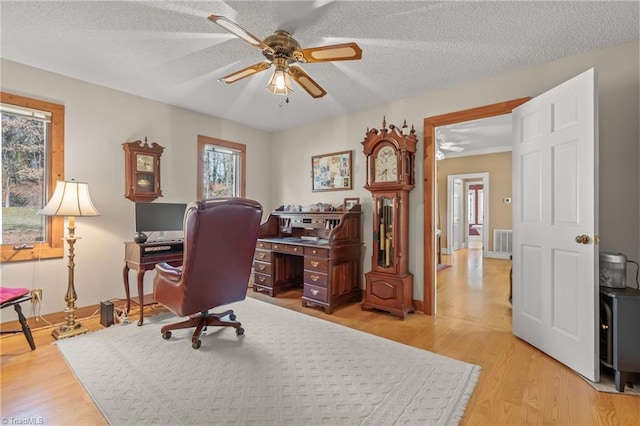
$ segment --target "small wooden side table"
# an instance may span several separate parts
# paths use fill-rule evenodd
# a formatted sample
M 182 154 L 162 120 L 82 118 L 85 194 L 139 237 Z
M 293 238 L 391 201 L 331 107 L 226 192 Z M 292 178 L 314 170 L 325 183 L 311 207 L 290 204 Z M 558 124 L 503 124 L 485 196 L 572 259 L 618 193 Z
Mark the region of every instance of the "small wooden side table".
M 173 266 L 178 266 L 182 264 L 183 256 L 183 240 L 171 240 L 173 241 L 150 242 L 145 243 L 125 242 L 125 254 L 123 274 L 123 279 L 126 297 L 126 303 L 125 310 L 128 315 L 131 301 L 130 295 L 129 276 L 129 270 L 133 269 L 137 271 L 137 281 L 138 295 L 140 307 L 138 326 L 142 326 L 144 317 L 143 307 L 154 302 L 153 300 L 145 300 L 143 287 L 144 279 L 144 275 L 146 271 L 155 269 L 156 264 L 164 262 L 171 264 Z

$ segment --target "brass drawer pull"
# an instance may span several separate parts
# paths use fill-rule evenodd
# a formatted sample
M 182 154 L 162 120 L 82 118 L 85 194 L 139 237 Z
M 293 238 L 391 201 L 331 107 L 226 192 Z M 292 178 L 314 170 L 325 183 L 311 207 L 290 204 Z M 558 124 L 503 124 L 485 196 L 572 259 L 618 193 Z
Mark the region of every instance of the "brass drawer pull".
M 266 267 L 266 265 L 259 265 L 258 268 L 259 270 L 264 271 Z
M 320 277 L 317 275 L 312 275 L 310 276 L 312 280 L 312 281 L 317 282 Z
M 279 245 L 275 244 L 273 246 L 274 249 L 279 249 L 280 248 Z
M 310 262 L 313 267 L 318 267 L 319 263 L 318 261 L 312 261 Z
M 317 250 L 313 249 L 315 250 L 312 250 L 313 255 L 314 254 L 317 254 L 318 253 Z
M 293 250 L 295 252 L 299 251 L 298 250 L 298 247 L 294 247 Z
M 260 282 L 264 282 L 265 281 L 265 277 L 260 276 L 259 278 L 258 276 L 258 278 Z
M 313 289 L 309 290 L 311 291 L 312 295 L 317 296 L 319 294 L 319 290 Z
M 267 256 L 266 255 L 265 253 L 261 253 L 257 256 L 261 259 L 263 259 Z

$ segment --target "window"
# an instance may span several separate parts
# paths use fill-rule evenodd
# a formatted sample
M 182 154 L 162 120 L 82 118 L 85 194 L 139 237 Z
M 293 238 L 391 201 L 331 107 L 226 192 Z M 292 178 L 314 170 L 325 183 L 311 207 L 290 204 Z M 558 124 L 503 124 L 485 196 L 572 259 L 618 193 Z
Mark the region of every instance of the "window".
M 1 148 L 2 154 L 1 169 L 2 173 L 0 222 L 2 231 L 0 235 L 0 262 L 6 262 L 59 257 L 63 257 L 63 247 L 62 242 L 64 221 L 62 217 L 37 216 L 36 212 L 44 206 L 55 189 L 56 181 L 64 179 L 64 106 L 11 94 L 0 92 L 0 114 L 2 121 L 2 131 Z
M 198 179 L 197 187 L 198 199 L 203 199 L 219 197 L 245 197 L 245 165 L 246 145 L 199 135 L 198 140 Z

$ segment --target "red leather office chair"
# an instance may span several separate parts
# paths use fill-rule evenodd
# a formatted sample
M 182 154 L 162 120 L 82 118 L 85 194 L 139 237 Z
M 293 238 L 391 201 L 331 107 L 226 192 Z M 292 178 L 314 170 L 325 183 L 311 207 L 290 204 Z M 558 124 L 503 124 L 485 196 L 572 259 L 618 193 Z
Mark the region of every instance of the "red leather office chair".
M 184 250 L 182 266 L 174 267 L 166 263 L 156 264 L 156 274 L 154 280 L 154 296 L 156 301 L 178 316 L 190 316 L 187 320 L 177 323 L 166 325 L 161 328 L 162 337 L 168 340 L 171 336 L 171 330 L 196 327 L 192 337 L 192 348 L 197 349 L 201 346 L 200 334 L 208 326 L 226 326 L 235 328 L 238 336 L 245 332 L 232 310 L 219 313 L 209 313 L 210 309 L 245 299 L 262 215 L 262 206 L 254 200 L 230 197 L 204 200 L 192 203 L 187 207 L 184 220 Z M 222 320 L 228 316 L 229 320 Z

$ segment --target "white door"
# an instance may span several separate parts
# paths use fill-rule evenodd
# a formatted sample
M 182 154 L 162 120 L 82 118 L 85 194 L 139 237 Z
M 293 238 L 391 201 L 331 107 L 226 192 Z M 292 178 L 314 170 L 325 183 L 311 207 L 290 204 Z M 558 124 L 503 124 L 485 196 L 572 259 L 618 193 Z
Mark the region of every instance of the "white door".
M 453 249 L 454 251 L 462 248 L 462 223 L 463 205 L 462 194 L 463 196 L 462 187 L 462 180 L 457 179 L 454 180 L 453 203 L 453 242 L 454 240 Z
M 598 249 L 593 240 L 598 233 L 597 190 L 597 112 L 595 70 L 591 69 L 522 105 L 513 111 L 513 195 L 513 333 L 592 381 L 599 381 L 598 326 Z

